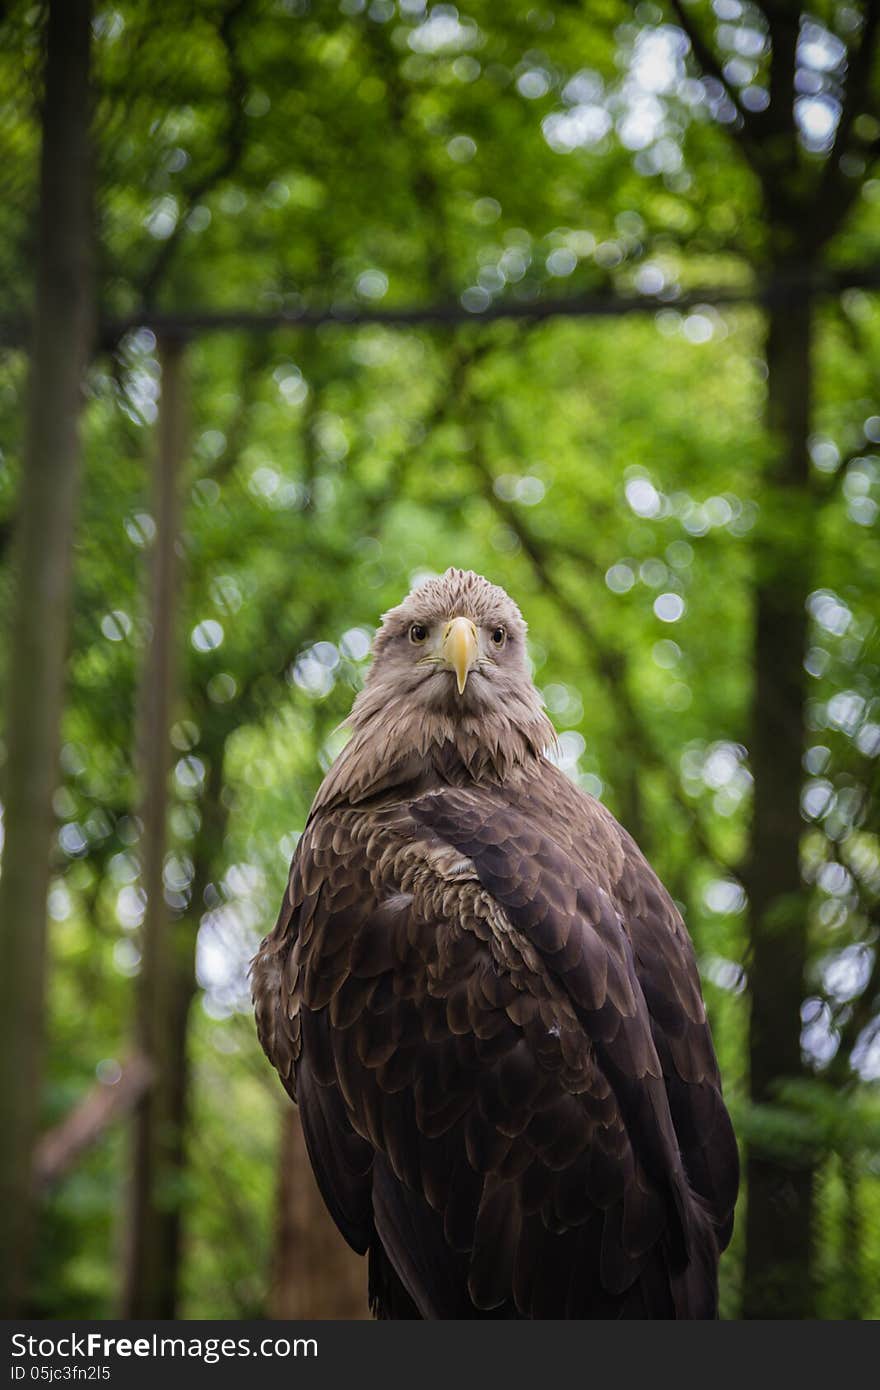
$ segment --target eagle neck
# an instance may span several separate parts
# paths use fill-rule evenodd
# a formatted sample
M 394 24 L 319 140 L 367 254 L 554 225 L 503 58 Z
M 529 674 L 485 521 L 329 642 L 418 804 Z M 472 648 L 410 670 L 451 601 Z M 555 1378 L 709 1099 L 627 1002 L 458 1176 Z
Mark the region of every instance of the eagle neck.
M 518 769 L 538 760 L 554 734 L 543 712 L 520 725 L 499 710 L 480 716 L 466 712 L 459 717 L 414 709 L 408 700 L 391 698 L 382 708 L 356 710 L 352 719 L 354 734 L 330 769 L 315 799 L 313 813 L 332 805 L 357 804 L 373 798 L 398 792 L 409 795 L 440 785 L 500 785 Z

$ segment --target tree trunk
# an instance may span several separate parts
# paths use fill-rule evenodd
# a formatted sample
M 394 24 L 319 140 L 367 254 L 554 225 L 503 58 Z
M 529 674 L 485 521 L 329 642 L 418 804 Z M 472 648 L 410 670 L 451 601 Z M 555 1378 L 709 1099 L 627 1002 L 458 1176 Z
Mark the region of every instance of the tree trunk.
M 179 1187 L 181 1092 L 182 1083 L 175 1054 L 173 1020 L 189 1007 L 179 996 L 174 947 L 170 937 L 163 876 L 167 842 L 168 783 L 171 765 L 170 729 L 176 684 L 176 622 L 180 509 L 180 475 L 184 456 L 186 432 L 182 345 L 176 342 L 161 345 L 162 381 L 154 488 L 156 532 L 152 558 L 150 610 L 151 634 L 143 670 L 139 715 L 139 758 L 142 780 L 143 816 L 140 869 L 147 902 L 141 935 L 141 966 L 137 987 L 135 1047 L 153 1064 L 154 1083 L 137 1107 L 134 1118 L 124 1283 L 124 1316 L 131 1318 L 171 1318 L 175 1317 Z
M 91 0 L 50 0 L 42 139 L 36 297 L 24 466 L 20 495 L 6 739 L 5 843 L 0 890 L 0 1135 L 0 1316 L 13 1316 L 24 1299 L 32 1212 L 32 1170 L 39 1109 L 46 950 L 46 908 L 59 733 L 68 632 L 72 540 L 80 456 L 78 425 L 83 374 L 89 357 L 93 327 L 92 234 L 89 134 Z
M 292 1105 L 286 1106 L 282 1114 L 275 1234 L 268 1308 L 270 1318 L 285 1320 L 321 1319 L 358 1320 L 368 1316 L 367 1261 L 349 1248 L 324 1206 L 311 1169 L 298 1112 Z
M 772 453 L 761 495 L 761 516 L 756 544 L 756 593 L 751 754 L 754 783 L 754 807 L 747 878 L 750 903 L 750 1090 L 753 1104 L 775 1100 L 780 1083 L 802 1076 L 800 1037 L 807 941 L 806 902 L 800 871 L 802 756 L 804 739 L 806 599 L 810 590 L 813 529 L 807 446 L 811 397 L 811 305 L 804 297 L 799 302 L 775 303 L 770 312 L 766 348 L 768 375 L 767 425 Z M 748 1318 L 810 1318 L 813 1306 L 811 1279 L 813 1161 L 807 1152 L 798 1163 L 753 1139 L 748 1148 L 744 1316 Z
M 200 805 L 201 823 L 194 851 L 194 868 L 189 909 L 169 930 L 169 979 L 168 1014 L 161 1024 L 166 1031 L 165 1059 L 167 1071 L 159 1083 L 166 1088 L 169 1141 L 164 1158 L 165 1166 L 164 1180 L 176 1197 L 153 1216 L 158 1228 L 157 1238 L 162 1254 L 164 1316 L 179 1318 L 180 1280 L 184 1239 L 186 1152 L 192 1078 L 189 1051 L 190 1012 L 196 992 L 196 946 L 206 887 L 217 874 L 229 811 L 222 800 L 223 785 L 223 742 L 214 748 L 207 739 L 199 746 L 208 763 L 204 794 Z

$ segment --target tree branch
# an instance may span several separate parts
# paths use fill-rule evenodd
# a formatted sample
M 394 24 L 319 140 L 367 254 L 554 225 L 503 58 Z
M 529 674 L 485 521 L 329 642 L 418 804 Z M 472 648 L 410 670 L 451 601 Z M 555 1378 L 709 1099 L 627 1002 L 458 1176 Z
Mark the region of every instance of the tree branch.
M 845 289 L 880 290 L 880 266 L 875 264 L 832 270 L 798 266 L 739 288 L 728 285 L 697 287 L 666 301 L 650 295 L 607 292 L 524 300 L 500 299 L 480 312 L 470 312 L 458 301 L 387 308 L 337 304 L 323 308 L 286 309 L 268 312 L 198 308 L 167 312 L 145 308 L 124 317 L 103 320 L 98 342 L 102 351 L 114 351 L 121 337 L 138 328 L 147 328 L 166 339 L 187 339 L 211 332 L 271 333 L 286 329 L 310 330 L 330 325 L 351 328 L 373 325 L 391 328 L 475 326 L 502 321 L 541 322 L 554 318 L 615 318 L 673 310 L 682 314 L 704 305 L 723 307 L 785 303 L 806 295 L 836 297 Z M 0 316 L 0 347 L 21 348 L 28 345 L 30 329 L 26 319 Z
M 118 1080 L 112 1085 L 98 1082 L 73 1108 L 61 1122 L 43 1135 L 36 1148 L 34 1166 L 34 1181 L 36 1189 L 44 1191 L 62 1179 L 85 1151 L 96 1143 L 111 1124 L 130 1112 L 152 1083 L 154 1069 L 143 1054 L 135 1053 L 127 1061 Z
M 230 0 L 220 19 L 217 31 L 226 53 L 229 76 L 229 88 L 227 96 L 227 121 L 223 143 L 225 147 L 219 160 L 189 189 L 186 207 L 181 213 L 171 234 L 161 245 L 144 279 L 141 289 L 141 297 L 145 307 L 153 307 L 163 277 L 184 232 L 187 218 L 197 204 L 219 183 L 231 174 L 240 160 L 243 148 L 246 125 L 244 103 L 246 80 L 233 36 L 236 20 L 246 8 L 246 0 Z
M 832 148 L 823 176 L 823 187 L 827 189 L 833 181 L 840 177 L 839 160 L 847 152 L 851 131 L 856 118 L 864 106 L 870 90 L 870 81 L 877 48 L 878 30 L 880 26 L 880 0 L 866 0 L 864 22 L 857 48 L 848 57 L 846 91 L 839 121 Z
M 735 90 L 725 76 L 721 63 L 708 41 L 703 37 L 693 16 L 689 14 L 681 0 L 668 0 L 678 25 L 689 40 L 695 60 L 705 76 L 712 78 L 721 86 L 742 124 L 738 144 L 750 169 L 762 182 L 766 175 L 766 165 L 760 153 L 760 133 L 755 115 L 742 105 Z
M 583 607 L 573 602 L 561 587 L 551 572 L 551 560 L 543 545 L 524 523 L 515 506 L 498 496 L 494 488 L 495 480 L 481 450 L 476 447 L 471 458 L 482 482 L 484 495 L 499 517 L 515 534 L 541 586 L 578 632 L 591 653 L 597 671 L 613 692 L 618 710 L 634 752 L 643 762 L 662 771 L 666 779 L 670 795 L 683 812 L 703 853 L 724 873 L 736 873 L 735 867 L 725 862 L 710 842 L 694 808 L 685 798 L 674 775 L 650 738 L 629 694 L 625 681 L 625 661 L 621 654 L 606 644 L 589 620 Z
M 880 34 L 880 0 L 868 0 L 860 41 L 849 64 L 844 101 L 833 144 L 819 181 L 816 200 L 815 239 L 820 246 L 841 227 L 864 186 L 864 179 L 847 177 L 840 166 L 843 158 L 849 154 L 865 159 L 866 173 L 880 153 L 880 138 L 872 140 L 865 147 L 851 146 L 852 128 L 861 111 L 873 112 L 868 101 Z
M 335 304 L 328 307 L 261 311 L 198 308 L 167 312 L 145 308 L 128 316 L 102 321 L 99 338 L 101 350 L 112 351 L 124 335 L 138 328 L 149 328 L 159 337 L 188 339 L 205 333 L 238 331 L 260 333 L 291 329 L 309 330 L 330 325 L 352 328 L 367 326 L 402 327 L 452 327 L 465 324 L 478 325 L 503 321 L 541 322 L 554 318 L 616 318 L 642 314 L 653 315 L 665 309 L 684 313 L 704 305 L 723 307 L 784 304 L 803 297 L 836 297 L 845 289 L 880 290 L 880 266 L 873 264 L 832 270 L 797 266 L 737 288 L 729 285 L 697 287 L 670 299 L 614 291 L 524 300 L 500 299 L 480 312 L 469 311 L 458 301 L 385 308 Z M 0 346 L 21 348 L 27 345 L 29 328 L 22 319 L 0 318 Z

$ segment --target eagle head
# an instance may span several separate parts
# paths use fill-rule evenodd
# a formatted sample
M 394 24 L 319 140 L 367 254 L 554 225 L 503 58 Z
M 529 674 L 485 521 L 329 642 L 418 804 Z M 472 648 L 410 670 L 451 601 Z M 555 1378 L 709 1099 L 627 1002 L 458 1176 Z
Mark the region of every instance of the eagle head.
M 442 711 L 454 717 L 481 709 L 487 711 L 508 699 L 539 698 L 532 683 L 526 655 L 526 625 L 518 608 L 505 591 L 474 572 L 450 568 L 442 575 L 417 585 L 402 603 L 385 614 L 373 645 L 373 661 L 367 685 L 406 691 L 425 710 Z
M 331 772 L 321 798 L 338 795 L 343 787 L 362 796 L 366 787 L 387 784 L 389 771 L 404 767 L 410 776 L 421 762 L 429 764 L 452 753 L 471 776 L 503 779 L 511 769 L 541 754 L 556 737 L 531 676 L 526 649 L 526 624 L 516 604 L 504 590 L 474 572 L 452 568 L 416 586 L 403 601 L 384 615 L 373 644 L 371 666 L 348 720 L 355 736 Z

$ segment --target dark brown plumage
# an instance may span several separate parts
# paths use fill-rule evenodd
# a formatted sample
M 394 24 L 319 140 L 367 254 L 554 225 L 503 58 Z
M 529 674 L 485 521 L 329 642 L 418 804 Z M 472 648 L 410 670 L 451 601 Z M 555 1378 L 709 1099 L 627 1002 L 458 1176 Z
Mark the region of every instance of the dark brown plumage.
M 311 1161 L 326 1204 L 347 1241 L 370 1259 L 371 1301 L 379 1317 L 463 1318 L 714 1317 L 718 1255 L 729 1239 L 738 1180 L 737 1149 L 725 1107 L 691 944 L 677 909 L 634 843 L 602 805 L 584 794 L 542 755 L 551 732 L 525 665 L 525 624 L 505 593 L 472 574 L 451 570 L 387 615 L 376 641 L 371 675 L 352 713 L 354 736 L 326 778 L 295 853 L 280 918 L 253 963 L 253 986 L 260 1040 L 300 1110 Z

